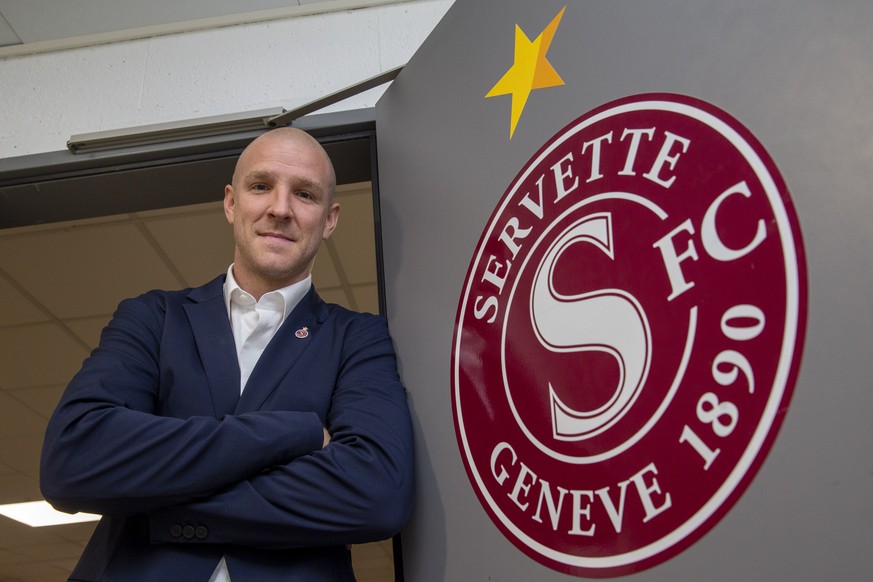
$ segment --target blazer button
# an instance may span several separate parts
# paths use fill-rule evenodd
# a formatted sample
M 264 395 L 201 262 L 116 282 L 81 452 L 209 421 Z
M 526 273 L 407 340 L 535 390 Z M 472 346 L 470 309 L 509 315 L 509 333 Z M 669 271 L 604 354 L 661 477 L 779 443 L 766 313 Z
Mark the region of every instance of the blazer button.
M 180 524 L 173 524 L 170 529 L 170 535 L 174 538 L 178 538 L 182 536 L 182 532 L 183 528 Z
M 200 526 L 197 527 L 195 531 L 195 535 L 198 540 L 205 540 L 208 536 L 208 530 L 206 526 Z
M 194 538 L 195 534 L 195 530 L 194 526 L 190 525 L 185 525 L 182 530 L 182 535 L 185 539 L 189 540 Z

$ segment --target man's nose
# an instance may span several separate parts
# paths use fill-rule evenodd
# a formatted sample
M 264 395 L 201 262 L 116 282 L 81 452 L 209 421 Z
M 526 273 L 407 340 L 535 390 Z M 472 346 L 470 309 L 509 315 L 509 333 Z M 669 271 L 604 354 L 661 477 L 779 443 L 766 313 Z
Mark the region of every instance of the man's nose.
M 293 216 L 292 203 L 292 197 L 290 192 L 281 188 L 277 188 L 273 190 L 268 211 L 271 217 L 282 219 L 287 219 Z

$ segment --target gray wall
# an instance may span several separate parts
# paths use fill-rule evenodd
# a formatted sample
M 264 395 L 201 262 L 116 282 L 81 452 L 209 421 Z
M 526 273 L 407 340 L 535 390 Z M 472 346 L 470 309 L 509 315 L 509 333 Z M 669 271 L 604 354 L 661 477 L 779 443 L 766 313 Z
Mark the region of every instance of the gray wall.
M 376 107 L 389 318 L 416 425 L 418 507 L 402 538 L 407 581 L 565 580 L 570 578 L 537 564 L 507 541 L 482 509 L 467 478 L 455 438 L 451 404 L 451 347 L 458 302 L 470 259 L 491 212 L 518 171 L 551 136 L 581 114 L 619 97 L 648 92 L 682 93 L 708 101 L 739 119 L 762 143 L 785 178 L 801 224 L 808 267 L 809 307 L 804 357 L 790 410 L 768 458 L 742 498 L 716 527 L 683 553 L 632 578 L 642 580 L 869 580 L 873 565 L 873 383 L 870 378 L 872 311 L 869 306 L 873 204 L 873 6 L 868 0 L 638 0 L 562 1 L 458 0 Z M 547 56 L 567 85 L 533 92 L 512 141 L 508 139 L 509 97 L 483 98 L 511 64 L 516 23 L 533 38 L 566 3 L 568 8 Z

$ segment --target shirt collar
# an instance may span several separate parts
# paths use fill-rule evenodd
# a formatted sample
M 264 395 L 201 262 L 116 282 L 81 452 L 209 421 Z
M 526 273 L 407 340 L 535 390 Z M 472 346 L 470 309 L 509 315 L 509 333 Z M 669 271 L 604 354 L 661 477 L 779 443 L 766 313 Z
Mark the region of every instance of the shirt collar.
M 260 302 L 262 305 L 265 303 L 277 304 L 282 307 L 282 321 L 284 321 L 302 299 L 309 290 L 311 286 L 311 274 L 302 280 L 285 287 L 270 292 L 263 295 Z M 232 298 L 236 295 L 243 293 L 247 295 L 249 294 L 239 286 L 233 275 L 233 263 L 228 269 L 226 279 L 224 285 L 224 298 L 228 314 L 230 314 Z

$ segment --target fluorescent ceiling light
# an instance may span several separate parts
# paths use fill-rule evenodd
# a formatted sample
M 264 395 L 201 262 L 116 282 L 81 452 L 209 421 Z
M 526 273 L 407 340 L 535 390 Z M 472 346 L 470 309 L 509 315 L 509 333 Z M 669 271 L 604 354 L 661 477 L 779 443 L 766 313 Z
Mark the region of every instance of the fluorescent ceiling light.
M 33 527 L 39 527 L 75 523 L 95 521 L 99 520 L 101 516 L 92 514 L 84 513 L 69 514 L 57 511 L 45 501 L 38 501 L 34 502 L 28 502 L 0 505 L 0 514 L 12 519 Z

